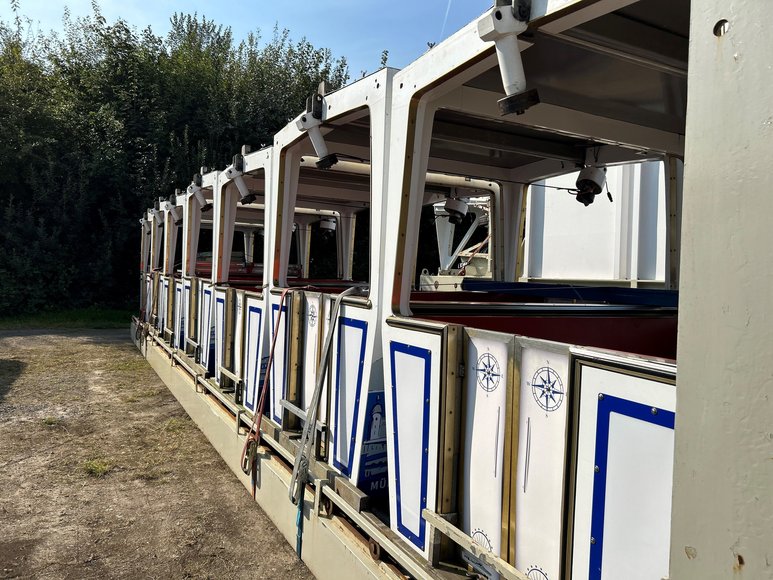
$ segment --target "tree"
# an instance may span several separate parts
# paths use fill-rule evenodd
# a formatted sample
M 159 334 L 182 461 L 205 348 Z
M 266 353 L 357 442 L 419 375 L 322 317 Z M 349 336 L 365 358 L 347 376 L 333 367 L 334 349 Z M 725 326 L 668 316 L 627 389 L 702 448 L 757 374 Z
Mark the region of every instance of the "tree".
M 305 100 L 323 79 L 334 90 L 349 80 L 345 59 L 335 60 L 329 50 L 315 48 L 305 39 L 293 42 L 288 31 L 275 28 L 269 42 L 263 44 L 258 30 L 236 45 L 230 29 L 198 15 L 174 14 L 166 39 L 155 35 L 150 28 L 139 31 L 120 20 L 108 24 L 95 2 L 92 16 L 73 20 L 66 16 L 63 35 L 24 36 L 16 2 L 12 0 L 15 23 L 0 22 L 0 124 L 4 133 L 0 146 L 0 206 L 5 222 L 0 234 L 0 314 L 100 304 L 121 306 L 136 303 L 139 238 L 138 217 L 159 197 L 168 197 L 176 187 L 184 188 L 201 165 L 223 167 L 243 143 L 256 147 L 271 143 L 276 132 L 305 106 Z

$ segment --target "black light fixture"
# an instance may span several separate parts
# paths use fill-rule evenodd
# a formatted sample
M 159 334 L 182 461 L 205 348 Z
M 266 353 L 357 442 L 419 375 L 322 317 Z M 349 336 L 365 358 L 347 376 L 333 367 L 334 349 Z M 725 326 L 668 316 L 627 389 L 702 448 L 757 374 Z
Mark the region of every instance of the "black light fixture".
M 201 191 L 203 180 L 202 174 L 207 172 L 207 167 L 201 167 L 201 173 L 194 174 L 191 185 L 188 189 L 189 193 L 193 193 L 200 206 L 202 214 L 212 210 L 213 206 L 211 202 L 208 202 Z
M 447 213 L 449 222 L 454 225 L 457 226 L 461 224 L 468 212 L 468 204 L 461 200 L 453 197 L 447 199 L 444 205 L 444 209 Z
M 335 235 L 335 233 L 337 226 L 336 219 L 331 217 L 332 218 L 324 218 L 319 221 L 319 228 L 321 233 L 324 238 L 329 238 Z
M 606 175 L 604 169 L 589 166 L 583 168 L 580 172 L 576 181 L 577 192 L 576 197 L 577 201 L 581 203 L 586 207 L 594 202 L 596 196 L 600 194 L 606 182 Z

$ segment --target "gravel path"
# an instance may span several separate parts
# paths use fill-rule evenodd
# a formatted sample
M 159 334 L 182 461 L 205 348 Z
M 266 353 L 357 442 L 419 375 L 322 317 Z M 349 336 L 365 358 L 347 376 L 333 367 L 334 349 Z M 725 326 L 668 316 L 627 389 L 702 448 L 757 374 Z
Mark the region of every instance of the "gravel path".
M 304 579 L 313 577 L 206 440 L 131 343 L 126 330 L 94 331 L 28 331 L 0 332 L 0 578 L 263 578 Z

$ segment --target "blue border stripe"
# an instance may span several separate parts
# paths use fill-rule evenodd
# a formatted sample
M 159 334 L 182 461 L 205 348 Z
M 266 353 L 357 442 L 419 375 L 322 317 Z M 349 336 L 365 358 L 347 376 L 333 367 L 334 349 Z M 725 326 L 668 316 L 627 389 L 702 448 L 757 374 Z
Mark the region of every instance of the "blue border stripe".
M 603 544 L 606 490 L 608 461 L 609 435 L 611 414 L 616 413 L 642 421 L 670 429 L 674 429 L 675 413 L 667 410 L 653 407 L 636 402 L 604 394 L 598 400 L 595 458 L 595 466 L 599 467 L 595 474 L 592 501 L 591 536 L 589 580 L 600 580 L 602 576 Z
M 250 384 L 247 385 L 244 404 L 246 408 L 253 412 L 255 411 L 255 404 L 250 404 L 253 399 L 258 399 L 255 395 L 259 384 L 258 373 L 261 366 L 260 347 L 260 343 L 262 331 L 262 308 L 255 306 L 249 306 L 247 314 L 247 335 L 246 339 L 245 352 L 249 353 L 249 348 L 252 325 L 251 322 L 251 315 L 257 312 L 258 318 L 256 347 L 254 352 L 255 364 L 254 371 L 252 377 L 252 396 L 250 396 Z M 247 361 L 247 369 L 249 365 L 249 358 Z
M 403 343 L 391 341 L 390 346 L 392 405 L 392 411 L 395 463 L 396 499 L 397 507 L 396 511 L 397 521 L 397 527 L 400 533 L 421 550 L 425 548 L 426 523 L 421 514 L 422 510 L 426 508 L 427 500 L 428 451 L 429 445 L 429 414 L 431 363 L 431 350 Z M 420 505 L 417 511 L 419 519 L 419 535 L 415 534 L 403 524 L 401 507 L 402 503 L 400 481 L 400 466 L 397 409 L 397 392 L 395 358 L 396 352 L 422 359 L 425 364 L 424 378 L 422 439 L 421 444 L 423 451 L 421 467 L 421 476 Z
M 282 369 L 282 378 L 280 401 L 285 398 L 286 387 L 287 359 L 287 348 L 289 332 L 287 310 L 287 306 L 282 305 L 282 313 L 284 313 L 284 319 L 285 333 L 283 346 Z M 275 412 L 280 405 L 274 403 L 274 398 L 272 393 L 271 415 L 273 419 L 278 425 L 282 426 L 282 420 L 281 416 L 276 416 Z M 279 304 L 272 304 L 272 333 L 276 325 L 276 319 L 275 315 L 279 312 Z M 271 370 L 271 383 L 269 386 L 271 389 L 276 382 L 275 372 L 276 374 L 276 358 Z
M 336 395 L 334 425 L 335 433 L 333 440 L 333 465 L 347 477 L 351 476 L 351 468 L 353 463 L 359 407 L 364 366 L 365 349 L 368 325 L 366 321 L 340 316 L 338 328 L 336 379 Z M 342 364 L 341 356 L 342 352 L 341 344 L 344 326 L 348 326 L 362 331 L 358 368 L 358 372 L 355 389 L 355 401 L 352 420 L 352 432 L 350 436 L 348 461 L 346 465 L 338 461 L 338 455 L 337 451 L 339 435 L 339 409 L 341 404 L 340 389 L 341 368 Z

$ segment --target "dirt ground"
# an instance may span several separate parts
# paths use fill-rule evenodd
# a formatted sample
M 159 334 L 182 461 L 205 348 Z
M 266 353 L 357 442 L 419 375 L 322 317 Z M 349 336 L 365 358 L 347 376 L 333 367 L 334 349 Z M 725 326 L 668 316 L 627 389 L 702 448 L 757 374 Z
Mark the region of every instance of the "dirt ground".
M 313 577 L 277 531 L 130 342 L 127 330 L 0 332 L 0 578 L 269 578 L 304 579 Z

